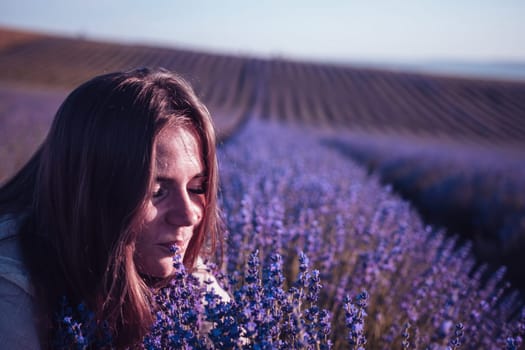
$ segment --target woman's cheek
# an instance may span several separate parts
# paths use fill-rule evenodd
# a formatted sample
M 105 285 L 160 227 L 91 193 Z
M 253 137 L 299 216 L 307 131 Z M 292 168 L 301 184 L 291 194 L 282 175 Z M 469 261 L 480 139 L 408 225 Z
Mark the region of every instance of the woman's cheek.
M 145 212 L 144 219 L 146 224 L 150 223 L 150 222 L 154 221 L 158 214 L 158 210 L 157 207 L 150 202 L 147 206 L 145 210 Z

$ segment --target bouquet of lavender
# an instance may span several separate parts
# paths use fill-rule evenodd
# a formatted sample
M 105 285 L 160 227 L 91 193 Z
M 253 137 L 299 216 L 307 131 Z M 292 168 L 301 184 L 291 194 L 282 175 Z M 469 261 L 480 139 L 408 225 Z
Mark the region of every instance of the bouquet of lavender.
M 150 332 L 143 340 L 144 349 L 330 349 L 332 345 L 330 339 L 330 313 L 316 305 L 321 287 L 318 270 L 309 271 L 308 258 L 303 254 L 299 255 L 300 267 L 297 279 L 289 289 L 285 290 L 281 256 L 277 254 L 267 257 L 269 264 L 261 270 L 259 255 L 259 251 L 253 251 L 250 256 L 242 283 L 230 277 L 230 288 L 240 285 L 233 293 L 234 297 L 233 301 L 224 301 L 211 288 L 207 288 L 208 280 L 202 286 L 197 279 L 186 271 L 179 255 L 175 253 L 174 262 L 176 273 L 169 285 L 155 292 L 155 311 L 156 320 Z M 64 302 L 58 320 L 59 327 L 56 339 L 56 346 L 62 349 L 111 348 L 111 336 L 100 339 L 99 334 L 107 334 L 99 331 L 93 315 L 83 304 L 75 311 Z
M 218 349 L 330 349 L 330 316 L 328 312 L 318 307 L 317 302 L 321 287 L 318 270 L 309 271 L 308 258 L 303 254 L 299 255 L 300 267 L 297 281 L 286 292 L 284 285 L 281 255 L 275 254 L 267 257 L 268 263 L 261 271 L 258 250 L 250 254 L 243 277 L 243 282 L 233 293 L 234 297 L 232 301 L 223 301 L 213 290 L 200 285 L 196 279 L 186 272 L 180 260 L 180 256 L 176 255 L 173 262 L 178 272 L 170 285 L 157 293 L 156 300 L 159 310 L 151 333 L 146 338 L 144 343 L 147 349 L 170 348 Z M 233 278 L 230 278 L 230 288 L 240 283 Z
M 202 336 L 201 330 L 203 326 L 202 318 L 203 314 L 203 304 L 202 299 L 203 289 L 199 284 L 197 279 L 187 273 L 183 264 L 181 256 L 178 254 L 175 247 L 173 247 L 174 259 L 175 275 L 168 285 L 155 293 L 156 319 L 151 331 L 144 339 L 144 347 L 147 349 L 165 349 L 169 348 L 192 349 L 204 349 L 209 348 L 205 337 Z

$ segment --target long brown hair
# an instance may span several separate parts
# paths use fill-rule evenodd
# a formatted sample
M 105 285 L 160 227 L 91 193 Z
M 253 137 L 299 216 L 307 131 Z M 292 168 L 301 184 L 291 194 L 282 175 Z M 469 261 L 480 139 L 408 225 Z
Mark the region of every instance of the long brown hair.
M 150 290 L 138 273 L 134 263 L 135 237 L 142 223 L 142 212 L 151 187 L 154 148 L 158 134 L 167 126 L 179 125 L 192 128 L 200 139 L 207 176 L 206 205 L 202 222 L 192 237 L 184 258 L 184 265 L 191 269 L 204 246 L 215 248 L 220 232 L 217 202 L 218 176 L 214 129 L 209 114 L 192 89 L 181 77 L 164 70 L 140 69 L 123 73 L 112 73 L 96 77 L 80 86 L 69 95 L 58 110 L 47 138 L 28 164 L 0 189 L 0 213 L 23 213 L 26 220 L 21 230 L 23 248 L 44 317 L 40 328 L 52 327 L 50 320 L 59 297 L 64 294 L 74 303 L 84 301 L 95 312 L 97 319 L 108 321 L 118 347 L 125 347 L 140 341 L 153 322 Z

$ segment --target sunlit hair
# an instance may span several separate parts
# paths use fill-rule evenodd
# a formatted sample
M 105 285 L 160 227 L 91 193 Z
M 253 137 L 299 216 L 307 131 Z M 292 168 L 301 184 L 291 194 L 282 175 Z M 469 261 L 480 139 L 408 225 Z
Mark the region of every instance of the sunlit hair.
M 107 320 L 116 337 L 116 344 L 120 347 L 132 344 L 140 340 L 152 323 L 150 290 L 139 274 L 134 262 L 135 240 L 143 222 L 143 212 L 152 187 L 155 143 L 159 134 L 165 127 L 180 126 L 195 132 L 201 144 L 202 156 L 207 174 L 204 218 L 192 237 L 184 257 L 184 265 L 191 270 L 199 254 L 205 254 L 203 247 L 210 247 L 210 254 L 219 240 L 220 229 L 217 205 L 218 176 L 214 129 L 208 112 L 189 85 L 177 75 L 164 70 L 141 69 L 123 73 L 113 73 L 99 76 L 81 85 L 70 94 L 59 108 L 46 140 L 27 165 L 0 189 L 0 213 L 23 213 L 26 218 L 22 231 L 24 251 L 36 289 L 44 306 L 42 324 L 44 337 L 51 327 L 50 318 L 60 296 L 65 294 L 74 302 L 86 301 L 98 319 Z

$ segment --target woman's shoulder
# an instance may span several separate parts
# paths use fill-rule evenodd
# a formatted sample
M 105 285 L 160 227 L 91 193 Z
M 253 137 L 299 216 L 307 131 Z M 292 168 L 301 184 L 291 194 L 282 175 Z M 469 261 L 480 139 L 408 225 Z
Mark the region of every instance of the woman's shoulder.
M 3 310 L 0 314 L 0 347 L 7 349 L 40 349 L 35 322 L 33 297 L 25 291 L 20 288 L 17 284 L 2 277 L 0 279 L 0 310 Z
M 0 308 L 3 312 L 0 316 L 0 343 L 7 348 L 28 349 L 33 349 L 40 348 L 36 331 L 34 326 L 33 305 L 33 293 L 28 272 L 22 259 L 22 255 L 20 249 L 20 242 L 18 232 L 22 218 L 12 215 L 2 215 L 0 218 Z
M 29 279 L 29 274 L 23 261 L 18 232 L 23 216 L 3 215 L 0 218 L 0 277 L 3 281 L 3 283 L 10 283 L 21 289 L 24 292 L 29 295 L 33 294 L 32 288 Z
M 225 302 L 229 302 L 231 299 L 227 292 L 220 286 L 217 280 L 213 274 L 211 270 L 206 264 L 203 259 L 199 256 L 194 266 L 194 271 L 193 269 L 192 275 L 198 279 L 201 285 L 206 285 L 207 291 L 213 291 L 217 295 Z

